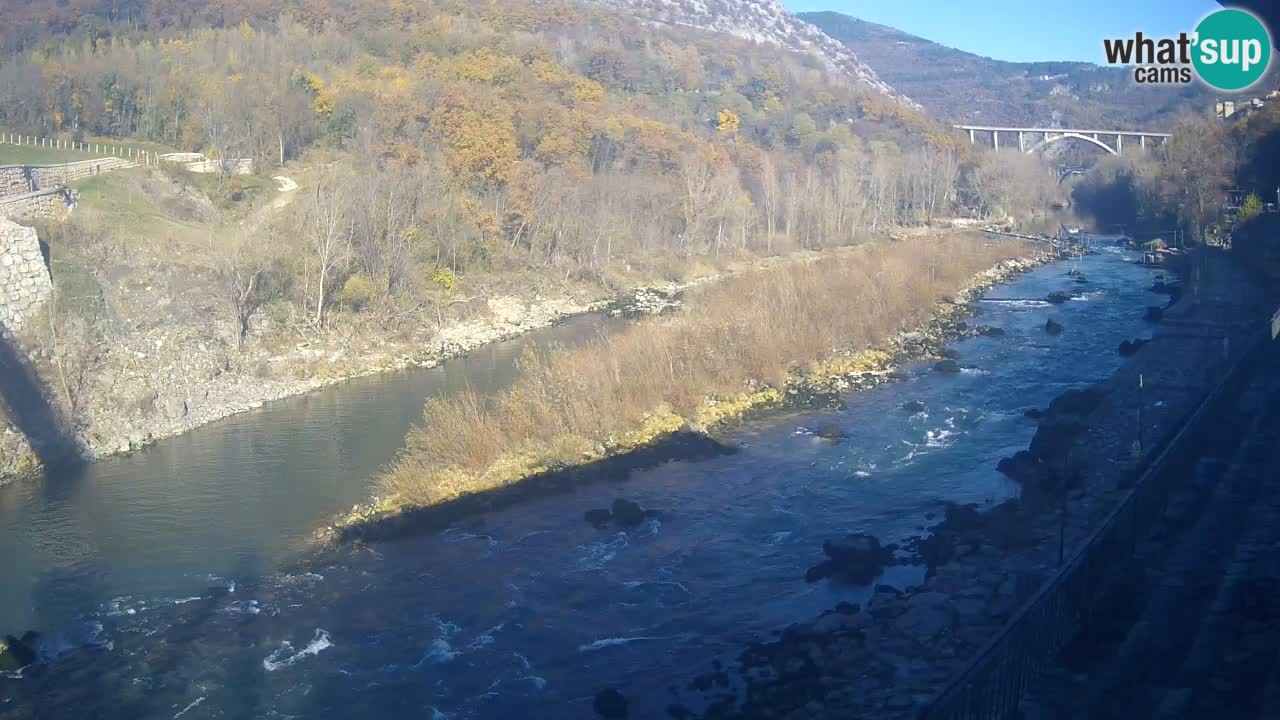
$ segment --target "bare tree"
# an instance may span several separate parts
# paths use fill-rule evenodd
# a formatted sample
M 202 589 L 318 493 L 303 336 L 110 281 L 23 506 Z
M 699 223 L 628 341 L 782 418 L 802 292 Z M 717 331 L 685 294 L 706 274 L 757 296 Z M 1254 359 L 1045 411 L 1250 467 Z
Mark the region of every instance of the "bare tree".
M 318 327 L 323 323 L 327 289 L 335 271 L 344 265 L 349 257 L 353 232 L 353 222 L 350 216 L 348 201 L 350 184 L 345 176 L 330 168 L 322 172 L 300 206 L 302 231 L 316 264 L 315 270 L 317 282 L 314 317 L 311 322 Z
M 275 231 L 269 230 L 261 237 L 250 237 L 241 233 L 233 233 L 220 246 L 211 249 L 210 263 L 215 280 L 215 288 L 233 318 L 236 348 L 241 349 L 248 335 L 253 314 L 278 291 L 279 286 L 274 273 L 274 266 L 277 260 L 275 253 Z

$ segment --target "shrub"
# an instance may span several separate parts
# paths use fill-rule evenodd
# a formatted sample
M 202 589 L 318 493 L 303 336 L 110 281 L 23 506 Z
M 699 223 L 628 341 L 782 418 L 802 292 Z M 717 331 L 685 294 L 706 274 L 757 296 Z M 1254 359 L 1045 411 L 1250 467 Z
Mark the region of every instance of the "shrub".
M 1237 222 L 1241 223 L 1245 223 L 1261 214 L 1264 209 L 1261 198 L 1255 193 L 1250 193 L 1243 201 L 1237 213 Z
M 364 273 L 357 273 L 347 279 L 337 297 L 339 303 L 356 311 L 361 310 L 373 300 L 375 291 L 374 284 L 370 276 Z
M 450 269 L 446 267 L 440 267 L 435 272 L 431 280 L 435 284 L 447 291 L 452 291 L 457 283 L 457 278 L 454 272 Z

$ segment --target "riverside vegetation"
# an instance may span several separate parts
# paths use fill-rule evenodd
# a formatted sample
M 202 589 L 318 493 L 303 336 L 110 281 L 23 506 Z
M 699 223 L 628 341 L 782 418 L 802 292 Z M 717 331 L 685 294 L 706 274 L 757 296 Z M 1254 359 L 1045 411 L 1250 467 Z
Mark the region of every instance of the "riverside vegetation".
M 831 396 L 861 381 L 875 382 L 906 358 L 918 358 L 922 350 L 894 339 L 901 332 L 933 323 L 935 352 L 964 312 L 961 304 L 981 289 L 1035 263 L 1008 261 L 1035 254 L 1029 246 L 962 233 L 869 243 L 809 262 L 736 277 L 695 292 L 675 316 L 646 319 L 622 332 L 573 350 L 541 356 L 532 353 L 513 387 L 488 402 L 473 393 L 429 402 L 422 427 L 409 432 L 405 450 L 381 480 L 385 496 L 339 523 L 348 526 L 418 506 L 428 506 L 518 482 L 533 475 L 592 462 L 654 443 L 684 428 L 705 433 L 759 411 L 803 398 Z
M 1019 154 L 974 152 L 965 137 L 910 105 L 829 67 L 820 58 L 693 28 L 645 23 L 595 3 L 449 0 L 410 3 L 250 0 L 212 5 L 146 0 L 124 9 L 31 2 L 0 30 L 0 127 L 16 133 L 70 140 L 108 136 L 151 147 L 255 159 L 255 177 L 198 177 L 175 169 L 138 168 L 80 182 L 81 203 L 69 223 L 39 228 L 50 249 L 55 302 L 20 342 L 71 427 L 93 457 L 118 452 L 334 379 L 423 363 L 541 324 L 636 287 L 681 282 L 773 256 L 852 245 L 904 226 L 922 226 L 962 215 L 982 220 L 1036 221 L 1059 199 L 1054 176 L 1045 164 Z M 0 434 L 0 467 L 24 453 Z M 277 192 L 276 174 L 297 180 L 300 190 Z

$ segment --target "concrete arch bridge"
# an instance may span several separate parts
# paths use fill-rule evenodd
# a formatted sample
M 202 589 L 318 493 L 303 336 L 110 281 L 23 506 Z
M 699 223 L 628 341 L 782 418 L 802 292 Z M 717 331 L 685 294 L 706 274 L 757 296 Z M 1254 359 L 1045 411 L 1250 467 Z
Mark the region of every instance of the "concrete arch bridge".
M 1111 155 L 1120 155 L 1124 153 L 1126 137 L 1130 139 L 1128 147 L 1132 148 L 1134 138 L 1140 150 L 1166 143 L 1172 134 L 1155 132 L 1120 130 L 1097 130 L 1062 128 L 1003 127 L 996 126 L 958 125 L 954 127 L 968 132 L 971 143 L 977 144 L 979 136 L 990 134 L 993 148 L 999 150 L 1002 133 L 1007 139 L 1010 135 L 1016 136 L 1018 149 L 1029 154 L 1039 151 L 1054 143 L 1069 139 L 1077 139 L 1097 146 Z

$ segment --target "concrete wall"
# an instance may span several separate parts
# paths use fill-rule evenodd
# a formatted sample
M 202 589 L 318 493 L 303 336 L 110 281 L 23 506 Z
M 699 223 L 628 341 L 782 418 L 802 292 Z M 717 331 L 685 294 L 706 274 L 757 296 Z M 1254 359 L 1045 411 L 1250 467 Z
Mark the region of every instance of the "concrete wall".
M 21 330 L 48 300 L 52 292 L 51 278 L 40 248 L 35 229 L 20 225 L 0 216 L 0 323 L 4 328 L 3 332 L 8 336 Z
M 64 187 L 55 188 L 6 197 L 0 197 L 0 220 L 6 217 L 16 220 L 30 221 L 43 220 L 64 220 L 78 200 L 78 193 L 74 190 Z

